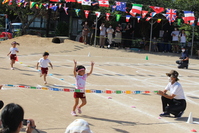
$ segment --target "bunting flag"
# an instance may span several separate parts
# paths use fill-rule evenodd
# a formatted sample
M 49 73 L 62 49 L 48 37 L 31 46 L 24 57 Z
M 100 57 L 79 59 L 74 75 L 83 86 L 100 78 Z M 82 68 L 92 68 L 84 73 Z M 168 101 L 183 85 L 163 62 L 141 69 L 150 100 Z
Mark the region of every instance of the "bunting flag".
M 77 0 L 77 3 L 81 4 L 82 2 L 82 0 Z
M 23 3 L 17 3 L 17 5 L 19 8 L 22 4 Z
M 99 18 L 101 14 L 101 12 L 95 12 L 96 17 Z
M 160 23 L 161 21 L 161 19 L 157 19 L 157 23 Z
M 126 22 L 129 22 L 131 17 L 131 15 L 126 15 Z
M 61 2 L 61 0 L 50 0 L 50 2 Z
M 116 10 L 119 11 L 126 12 L 126 2 L 120 2 L 116 1 Z
M 41 4 L 46 8 L 47 11 L 48 9 L 48 3 L 44 4 L 46 3 Z
M 91 2 L 92 4 L 91 0 L 82 0 L 82 5 L 84 5 L 91 6 Z
M 138 24 L 140 21 L 141 16 L 137 16 Z
M 195 20 L 194 12 L 188 11 L 184 11 L 184 16 L 185 16 L 187 21 Z
M 177 19 L 177 23 L 179 27 L 181 24 L 181 19 Z
M 106 20 L 109 21 L 110 13 L 106 13 Z
M 62 7 L 62 3 L 59 3 L 59 9 Z
M 136 15 L 136 13 L 131 10 L 129 13 L 130 13 L 130 16 L 131 14 L 134 18 Z
M 133 4 L 132 7 L 132 9 L 131 9 L 133 13 L 141 14 L 142 9 L 142 5 L 140 4 Z
M 67 16 L 68 14 L 68 7 L 63 7 L 63 8 L 65 12 Z
M 145 20 L 148 21 L 153 17 L 149 17 Z
M 170 24 L 172 23 L 170 22 L 174 22 L 177 16 L 176 15 L 176 9 L 167 9 L 166 12 L 166 20 L 167 18 Z
M 199 26 L 199 19 L 198 17 L 197 25 Z
M 112 5 L 111 8 L 113 13 L 116 9 L 116 5 Z
M 85 14 L 85 18 L 88 18 L 88 16 L 90 12 L 89 10 L 84 10 Z
M 65 0 L 66 3 L 71 2 L 76 2 L 76 0 Z
M 30 9 L 34 7 L 36 3 L 37 2 L 30 2 Z
M 157 14 L 163 12 L 165 9 L 162 7 L 150 6 L 149 7 L 153 9 Z
M 76 14 L 79 18 L 79 15 L 80 9 L 74 9 L 76 13 Z
M 185 24 L 189 24 L 189 20 L 188 22 L 187 17 L 182 17 L 182 19 L 183 19 Z
M 39 6 L 39 8 L 42 8 L 42 5 L 44 4 L 40 3 Z
M 154 17 L 156 14 L 156 12 L 151 12 L 150 15 L 152 17 Z
M 39 5 L 37 3 L 35 6 L 36 9 L 39 9 Z
M 148 13 L 148 11 L 142 10 L 142 18 L 145 18 Z
M 3 4 L 7 3 L 8 2 L 10 1 L 8 0 L 3 0 L 2 3 Z
M 8 5 L 12 5 L 12 0 L 9 0 L 9 1 Z
M 195 26 L 195 20 L 191 20 L 190 23 L 191 26 Z
M 109 7 L 109 1 L 107 0 L 98 0 L 99 4 L 99 6 L 104 7 Z
M 57 6 L 56 4 L 53 5 L 49 7 L 49 8 L 53 10 L 54 11 L 56 11 L 58 7 Z
M 96 6 L 100 3 L 97 2 L 92 2 L 92 6 Z
M 121 14 L 116 14 L 116 21 L 118 22 L 120 20 Z

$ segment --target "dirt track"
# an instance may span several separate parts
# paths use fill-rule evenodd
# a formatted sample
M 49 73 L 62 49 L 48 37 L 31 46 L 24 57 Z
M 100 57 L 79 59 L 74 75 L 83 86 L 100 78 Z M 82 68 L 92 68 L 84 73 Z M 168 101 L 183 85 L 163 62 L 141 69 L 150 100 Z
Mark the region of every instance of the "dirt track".
M 53 70 L 49 69 L 49 74 L 54 74 L 47 77 L 48 83 L 48 87 L 69 88 L 74 88 L 75 79 L 72 75 L 73 69 L 73 59 L 77 60 L 79 64 L 85 65 L 88 72 L 90 68 L 90 60 L 95 62 L 93 75 L 87 79 L 87 89 L 93 89 L 104 90 L 108 89 L 113 90 L 149 91 L 162 90 L 167 85 L 168 81 L 165 73 L 173 69 L 177 70 L 180 74 L 179 78 L 186 95 L 188 105 L 183 117 L 178 119 L 172 118 L 163 118 L 159 119 L 159 115 L 162 111 L 161 106 L 160 96 L 153 93 L 147 94 L 101 94 L 87 93 L 87 99 L 88 103 L 83 109 L 83 114 L 77 117 L 70 116 L 70 113 L 74 102 L 72 93 L 68 92 L 59 92 L 43 90 L 38 90 L 25 88 L 25 89 L 14 87 L 4 87 L 5 89 L 0 91 L 0 97 L 6 104 L 12 102 L 22 105 L 25 111 L 25 118 L 33 118 L 36 122 L 37 128 L 44 133 L 63 133 L 68 125 L 76 118 L 82 118 L 89 122 L 91 128 L 94 133 L 167 133 L 186 133 L 191 132 L 191 128 L 199 131 L 199 126 L 196 124 L 187 124 L 186 119 L 191 111 L 195 121 L 199 121 L 199 116 L 198 112 L 199 108 L 199 89 L 198 91 L 199 67 L 198 60 L 190 59 L 190 66 L 188 70 L 182 69 L 178 71 L 175 62 L 178 55 L 167 53 L 136 53 L 123 50 L 107 49 L 102 49 L 67 40 L 63 43 L 59 44 L 55 44 L 51 43 L 52 38 L 42 38 L 35 36 L 25 36 L 1 42 L 0 59 L 1 64 L 0 69 L 1 76 L 0 80 L 0 84 L 24 85 L 40 87 L 44 86 L 42 78 L 39 77 L 39 73 L 35 68 L 37 61 L 41 58 L 43 51 L 48 51 L 50 54 L 49 58 L 54 66 Z M 6 55 L 9 51 L 11 41 L 16 41 L 20 43 L 19 49 L 20 53 L 18 54 L 19 60 L 15 65 L 16 70 L 10 70 L 9 59 Z M 112 96 L 112 100 L 107 98 Z M 148 56 L 149 60 L 144 59 Z M 90 57 L 87 56 L 90 52 Z

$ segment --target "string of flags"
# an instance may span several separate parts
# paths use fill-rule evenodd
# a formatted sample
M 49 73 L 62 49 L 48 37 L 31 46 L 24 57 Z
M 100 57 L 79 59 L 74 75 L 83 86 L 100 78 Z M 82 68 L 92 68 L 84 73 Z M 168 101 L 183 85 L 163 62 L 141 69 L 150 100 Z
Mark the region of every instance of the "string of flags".
M 126 9 L 127 9 L 126 2 L 123 2 L 115 1 L 115 5 L 111 5 L 109 4 L 109 0 L 100 0 L 93 2 L 90 0 L 51 0 L 49 1 L 54 3 L 44 3 L 32 2 L 34 1 L 27 2 L 24 0 L 15 0 L 18 7 L 19 7 L 23 6 L 24 8 L 29 4 L 30 9 L 35 7 L 37 9 L 44 7 L 48 10 L 48 9 L 52 9 L 54 12 L 55 10 L 63 8 L 66 14 L 68 15 L 68 7 L 66 7 L 66 4 L 67 3 L 71 2 L 76 2 L 83 5 L 88 6 L 95 6 L 97 5 L 101 7 L 105 7 L 109 8 L 109 6 L 112 10 L 112 12 L 117 11 L 125 12 L 131 15 L 126 15 L 126 22 L 130 22 L 129 21 L 131 17 L 136 17 L 138 21 L 139 22 L 141 18 L 147 20 L 145 21 L 149 21 L 152 18 L 158 14 L 162 14 L 168 20 L 170 24 L 176 20 L 177 18 L 177 24 L 180 26 L 183 20 L 185 24 L 187 24 L 194 25 L 196 20 L 198 22 L 196 23 L 199 27 L 199 17 L 197 20 L 195 16 L 194 17 L 194 12 L 190 11 L 184 11 L 184 17 L 180 18 L 177 15 L 177 10 L 175 9 L 166 9 L 162 7 L 153 6 L 149 6 L 154 12 L 149 13 L 148 11 L 142 10 L 143 5 L 141 4 L 132 4 L 132 7 L 128 13 Z M 8 3 L 8 5 L 12 5 L 13 1 L 14 0 L 3 0 L 2 4 Z M 85 16 L 85 18 L 88 18 L 91 11 L 87 10 L 84 10 Z M 105 13 L 106 19 L 107 21 L 111 20 L 109 18 L 111 15 L 111 13 Z M 77 16 L 79 16 L 79 11 L 80 13 L 81 9 L 74 9 L 74 12 L 75 10 Z M 116 21 L 119 21 L 121 16 L 121 14 L 117 14 L 116 17 Z M 101 13 L 99 12 L 95 13 L 97 17 L 100 17 Z M 157 19 L 157 22 L 160 23 L 162 19 Z M 146 18 L 147 14 L 151 15 L 148 18 L 147 16 Z M 59 3 L 65 1 L 63 2 L 67 2 L 65 3 Z M 166 11 L 166 13 L 162 13 L 165 11 Z
M 138 91 L 122 90 L 92 90 L 94 89 L 90 90 L 86 89 L 85 92 L 86 93 L 93 93 L 104 94 L 102 93 L 107 94 L 148 94 L 153 93 L 157 94 L 159 92 L 157 91 Z M 76 89 L 60 88 L 44 87 L 38 87 L 30 86 L 18 85 L 4 84 L 3 86 L 13 87 L 24 88 L 34 89 L 43 90 L 57 91 L 68 92 L 84 92 L 84 91 L 80 89 Z

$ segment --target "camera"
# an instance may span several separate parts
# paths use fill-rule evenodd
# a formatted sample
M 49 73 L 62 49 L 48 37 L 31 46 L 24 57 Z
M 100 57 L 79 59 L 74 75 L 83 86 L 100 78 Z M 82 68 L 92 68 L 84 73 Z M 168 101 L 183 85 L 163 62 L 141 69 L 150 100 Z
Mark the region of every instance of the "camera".
M 23 125 L 26 126 L 27 126 L 28 123 L 30 123 L 30 121 L 26 119 L 23 120 Z

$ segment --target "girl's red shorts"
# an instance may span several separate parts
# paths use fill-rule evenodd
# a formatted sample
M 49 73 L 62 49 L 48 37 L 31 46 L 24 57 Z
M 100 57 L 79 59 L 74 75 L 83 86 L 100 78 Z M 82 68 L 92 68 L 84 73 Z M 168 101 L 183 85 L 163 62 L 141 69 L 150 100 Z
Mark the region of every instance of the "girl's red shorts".
M 48 68 L 42 68 L 41 66 L 41 73 L 43 74 L 47 74 L 48 72 Z
M 74 98 L 86 98 L 86 97 L 85 93 L 75 92 L 74 93 Z
M 10 60 L 16 60 L 16 54 L 11 54 L 10 56 Z

